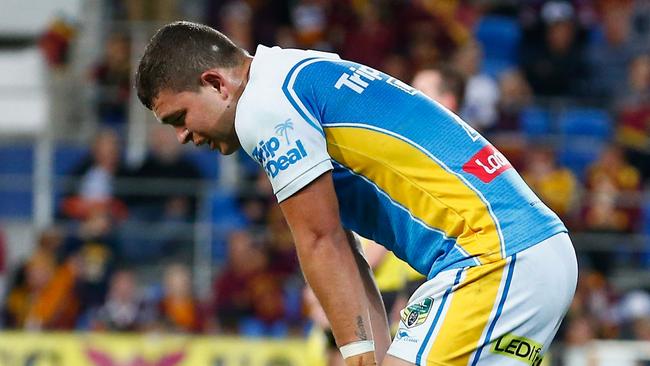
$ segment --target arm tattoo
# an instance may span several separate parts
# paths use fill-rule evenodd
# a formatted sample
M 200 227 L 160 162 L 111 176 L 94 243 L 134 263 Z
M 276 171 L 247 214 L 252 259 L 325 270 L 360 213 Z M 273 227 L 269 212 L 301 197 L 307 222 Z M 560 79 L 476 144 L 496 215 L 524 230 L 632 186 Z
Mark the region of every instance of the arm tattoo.
M 357 330 L 355 331 L 355 335 L 361 340 L 366 340 L 368 339 L 364 324 L 363 319 L 361 316 L 357 316 Z

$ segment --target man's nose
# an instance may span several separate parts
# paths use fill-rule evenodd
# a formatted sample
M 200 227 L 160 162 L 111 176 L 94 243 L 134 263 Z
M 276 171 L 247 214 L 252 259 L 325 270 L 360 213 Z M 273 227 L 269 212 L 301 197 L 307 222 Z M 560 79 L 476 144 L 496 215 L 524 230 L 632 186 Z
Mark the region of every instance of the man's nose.
M 192 140 L 192 134 L 189 130 L 184 127 L 177 127 L 175 129 L 176 131 L 176 135 L 179 142 L 179 143 L 184 144 Z

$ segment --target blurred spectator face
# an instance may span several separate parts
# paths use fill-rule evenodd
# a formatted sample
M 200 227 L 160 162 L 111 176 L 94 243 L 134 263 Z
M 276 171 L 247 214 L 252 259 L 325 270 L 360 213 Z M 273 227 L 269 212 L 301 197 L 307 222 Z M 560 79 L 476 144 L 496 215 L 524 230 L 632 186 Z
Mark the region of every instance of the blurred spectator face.
M 134 276 L 131 272 L 127 271 L 118 271 L 112 278 L 109 292 L 109 296 L 111 300 L 124 303 L 133 302 L 135 301 L 137 287 Z
M 551 50 L 557 53 L 562 53 L 566 52 L 570 48 L 574 41 L 575 31 L 573 23 L 570 21 L 561 21 L 559 22 L 555 22 L 550 25 L 547 32 L 547 43 L 550 49 Z
M 544 176 L 548 174 L 554 170 L 555 166 L 554 156 L 552 152 L 544 149 L 533 149 L 529 154 L 528 160 L 529 168 L 529 172 L 537 176 Z
M 178 264 L 172 265 L 166 269 L 164 277 L 164 284 L 165 294 L 170 297 L 179 298 L 190 297 L 192 293 L 191 286 L 191 276 L 189 271 L 185 266 Z
M 161 125 L 155 125 L 152 129 L 150 135 L 150 144 L 153 154 L 159 159 L 164 162 L 174 162 L 180 157 L 182 150 L 182 146 L 178 142 L 175 135 L 172 130 Z
M 623 43 L 628 39 L 630 32 L 630 16 L 631 14 L 629 6 L 623 6 L 620 4 L 612 5 L 608 6 L 604 6 L 602 13 L 602 22 L 604 29 L 605 38 L 609 44 L 616 45 Z
M 441 104 L 454 112 L 458 107 L 456 99 L 451 92 L 444 92 L 442 76 L 437 70 L 424 70 L 417 73 L 414 77 L 412 84 L 413 87 L 422 91 L 425 95 Z
M 409 80 L 409 67 L 408 62 L 406 58 L 400 55 L 396 54 L 391 54 L 385 59 L 383 64 L 381 68 L 385 73 L 394 77 L 400 80 Z
M 324 5 L 321 1 L 315 0 L 302 0 L 293 8 L 292 19 L 296 32 L 298 42 L 301 47 L 315 47 L 322 41 L 325 33 L 325 29 L 327 25 L 327 18 L 325 12 Z
M 44 230 L 41 234 L 38 240 L 38 245 L 39 247 L 51 252 L 55 252 L 59 248 L 63 242 L 63 235 L 60 229 L 55 227 L 51 227 Z
M 119 151 L 119 139 L 116 133 L 110 130 L 103 130 L 96 138 L 93 145 L 93 156 L 96 164 L 109 171 L 112 172 L 116 169 L 119 161 L 120 152 Z
M 437 100 L 441 100 L 441 87 L 442 79 L 440 73 L 436 70 L 423 70 L 415 74 L 413 79 L 412 86 L 418 89 L 428 96 L 432 99 Z
M 79 272 L 79 278 L 86 282 L 95 283 L 104 281 L 106 275 L 108 270 L 107 266 L 110 259 L 111 254 L 108 248 L 103 245 L 95 243 L 90 243 L 83 246 L 78 256 Z
M 260 171 L 255 182 L 255 187 L 256 191 L 262 194 L 269 196 L 273 194 L 273 188 L 270 182 L 270 181 L 266 175 L 263 171 Z
M 600 165 L 613 169 L 617 168 L 624 164 L 624 159 L 622 151 L 619 147 L 614 146 L 610 146 L 604 150 L 601 156 L 600 161 Z
M 294 250 L 294 243 L 292 234 L 279 206 L 274 205 L 270 207 L 267 216 L 267 224 L 270 230 L 272 242 L 271 243 L 276 249 L 285 250 Z
M 109 233 L 112 228 L 112 220 L 107 206 L 103 205 L 96 205 L 88 214 L 88 215 L 82 223 L 80 227 L 80 236 L 86 239 L 94 239 L 101 238 Z
M 372 28 L 380 25 L 380 15 L 378 10 L 376 6 L 368 1 L 358 12 L 360 19 L 361 27 Z
M 26 276 L 28 288 L 33 291 L 38 291 L 44 288 L 51 280 L 54 274 L 55 267 L 51 258 L 43 253 L 39 253 L 37 252 L 30 260 L 26 268 Z
M 429 68 L 435 66 L 439 60 L 439 52 L 435 44 L 431 38 L 423 36 L 417 36 L 411 43 L 409 50 L 410 57 L 416 68 Z
M 594 339 L 595 335 L 594 329 L 587 317 L 580 317 L 570 321 L 567 331 L 567 343 L 573 346 L 580 346 L 585 344 Z
M 503 73 L 500 78 L 499 81 L 501 93 L 501 103 L 507 105 L 517 105 L 522 106 L 528 104 L 532 97 L 531 89 L 521 72 L 516 70 L 512 70 Z
M 545 3 L 541 10 L 541 15 L 547 26 L 546 40 L 550 49 L 555 52 L 562 53 L 568 50 L 573 42 L 575 31 L 573 21 L 574 11 L 573 7 L 570 3 L 563 1 L 553 1 Z
M 479 70 L 479 69 L 483 55 L 480 45 L 475 41 L 469 41 L 467 44 L 459 49 L 454 56 L 452 64 L 467 78 L 476 74 Z
M 635 58 L 631 63 L 629 67 L 629 78 L 628 82 L 634 91 L 639 93 L 650 92 L 650 55 L 642 55 Z
M 252 11 L 249 5 L 244 1 L 233 1 L 226 5 L 225 5 L 221 13 L 221 22 L 223 31 L 235 44 L 244 49 L 251 51 L 254 46 L 252 36 L 252 27 L 251 23 L 252 17 Z
M 638 319 L 634 322 L 633 328 L 634 334 L 637 340 L 644 341 L 650 341 L 650 317 L 646 317 Z
M 238 231 L 231 234 L 229 241 L 229 263 L 231 268 L 240 273 L 251 273 L 261 269 L 266 265 L 265 261 L 266 259 L 262 251 L 255 247 L 252 236 L 248 233 L 244 231 Z
M 109 67 L 113 69 L 122 69 L 130 67 L 130 41 L 126 36 L 119 34 L 114 34 L 107 40 L 105 53 L 106 55 L 106 61 Z
M 286 26 L 284 27 L 279 27 L 276 32 L 275 39 L 277 45 L 283 48 L 296 48 L 297 46 L 296 40 L 293 29 L 290 27 Z

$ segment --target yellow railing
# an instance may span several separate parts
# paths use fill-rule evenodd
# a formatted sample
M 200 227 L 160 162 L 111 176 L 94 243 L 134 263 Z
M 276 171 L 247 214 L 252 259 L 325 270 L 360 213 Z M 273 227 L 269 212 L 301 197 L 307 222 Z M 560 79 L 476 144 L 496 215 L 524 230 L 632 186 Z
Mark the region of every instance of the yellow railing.
M 315 333 L 306 339 L 299 338 L 282 340 L 258 339 L 250 339 L 220 336 L 193 336 L 150 334 L 61 333 L 0 332 L 0 366 L 190 366 L 324 366 L 324 343 L 322 337 Z

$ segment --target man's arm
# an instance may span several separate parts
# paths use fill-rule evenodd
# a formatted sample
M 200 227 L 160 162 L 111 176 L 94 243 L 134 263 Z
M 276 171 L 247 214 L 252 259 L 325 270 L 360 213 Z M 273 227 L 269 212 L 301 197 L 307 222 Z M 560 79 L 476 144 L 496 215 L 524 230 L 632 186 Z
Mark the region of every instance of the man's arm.
M 380 365 L 391 343 L 388 318 L 384 304 L 373 274 L 373 267 L 365 256 L 361 244 L 352 233 L 348 230 L 348 238 L 353 250 L 362 279 L 365 287 L 366 295 L 369 301 L 369 310 L 375 344 L 377 361 Z M 374 245 L 383 249 L 383 256 L 389 252 L 382 246 L 373 242 Z
M 366 260 L 372 269 L 375 270 L 383 261 L 388 251 L 386 248 L 369 239 L 363 239 L 363 251 L 365 255 Z
M 306 279 L 316 295 L 329 319 L 334 336 L 340 347 L 356 341 L 373 339 L 373 330 L 371 326 L 371 309 L 376 312 L 377 304 L 371 304 L 366 294 L 367 288 L 365 277 L 361 275 L 355 253 L 345 232 L 341 226 L 338 203 L 334 190 L 331 173 L 327 172 L 284 201 L 280 205 L 294 237 L 301 266 Z M 375 355 L 369 352 L 346 360 L 346 365 L 375 365 Z M 386 323 L 374 325 L 378 328 L 375 332 L 383 338 L 388 334 Z M 376 349 L 381 359 L 387 349 Z M 384 339 L 379 340 L 378 346 L 385 343 Z

